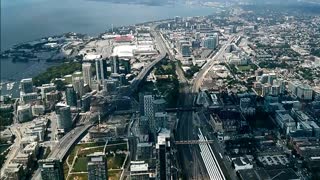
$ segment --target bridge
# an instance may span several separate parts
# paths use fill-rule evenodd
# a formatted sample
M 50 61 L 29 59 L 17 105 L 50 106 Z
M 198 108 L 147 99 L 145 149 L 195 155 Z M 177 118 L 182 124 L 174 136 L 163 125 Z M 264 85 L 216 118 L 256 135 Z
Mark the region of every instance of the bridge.
M 178 107 L 174 108 L 166 108 L 165 111 L 168 112 L 184 111 L 196 111 L 197 110 L 196 107 Z
M 213 140 L 183 140 L 181 141 L 175 141 L 175 144 L 178 145 L 182 145 L 197 144 L 210 144 L 214 142 Z

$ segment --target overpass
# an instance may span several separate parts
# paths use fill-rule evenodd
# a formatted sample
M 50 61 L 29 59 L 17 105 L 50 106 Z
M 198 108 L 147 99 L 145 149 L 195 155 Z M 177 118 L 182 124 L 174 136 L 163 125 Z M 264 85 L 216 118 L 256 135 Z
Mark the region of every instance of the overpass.
M 168 112 L 184 111 L 196 111 L 197 110 L 196 107 L 179 107 L 175 108 L 166 108 L 165 111 Z

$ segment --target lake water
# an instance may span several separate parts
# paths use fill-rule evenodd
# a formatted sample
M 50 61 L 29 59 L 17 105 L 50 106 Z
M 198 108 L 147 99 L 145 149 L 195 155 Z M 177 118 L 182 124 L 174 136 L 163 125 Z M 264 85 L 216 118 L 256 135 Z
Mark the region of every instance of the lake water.
M 109 0 L 1 0 L 1 50 L 7 49 L 16 44 L 33 40 L 52 35 L 56 35 L 68 32 L 84 33 L 93 36 L 100 34 L 111 27 L 111 25 L 117 26 L 133 24 L 154 20 L 169 18 L 176 16 L 199 16 L 213 14 L 214 8 L 195 6 L 190 6 L 178 3 L 174 4 L 159 6 L 151 6 L 139 4 L 138 5 L 130 4 L 123 4 L 107 2 Z M 1 59 L 1 80 L 4 81 L 9 79 L 18 81 L 22 78 L 32 77 L 45 70 L 52 64 L 48 64 L 41 62 L 13 63 L 9 60 Z

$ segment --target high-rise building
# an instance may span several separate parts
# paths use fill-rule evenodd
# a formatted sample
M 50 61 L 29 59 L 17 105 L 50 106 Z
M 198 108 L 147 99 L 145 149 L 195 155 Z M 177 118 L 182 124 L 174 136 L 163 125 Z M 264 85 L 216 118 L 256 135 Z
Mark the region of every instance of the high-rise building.
M 84 95 L 85 90 L 84 89 L 84 81 L 83 77 L 74 77 L 73 80 L 73 85 L 74 89 L 76 92 L 78 97 L 82 97 L 80 96 Z
M 106 79 L 108 80 L 104 80 L 103 85 L 103 89 L 106 93 L 107 91 L 107 94 L 115 94 L 117 92 L 117 88 L 118 88 L 120 83 L 119 82 L 118 80 L 114 79 Z
M 41 159 L 43 160 L 39 160 L 39 163 L 41 171 L 41 179 L 44 180 L 62 180 L 64 179 L 63 170 L 62 166 L 59 160 L 57 159 Z
M 81 99 L 81 105 L 82 103 L 81 110 L 84 112 L 89 111 L 90 109 L 91 98 L 91 94 L 90 93 L 86 93 L 88 94 L 83 95 Z
M 71 115 L 70 106 L 60 103 L 59 102 L 56 106 L 56 110 L 57 124 L 57 128 L 59 129 L 63 129 L 65 133 L 69 131 L 72 127 L 72 119 Z
M 147 118 L 149 122 L 149 129 L 150 133 L 154 134 L 156 129 L 155 125 L 154 112 L 154 105 L 153 107 L 154 96 L 152 95 L 144 95 L 144 114 Z
M 96 75 L 98 83 L 101 83 L 99 84 L 103 83 L 103 80 L 107 79 L 107 60 L 105 59 L 98 59 L 95 61 L 96 69 Z
M 212 36 L 208 37 L 204 40 L 204 47 L 210 49 L 216 49 L 217 45 L 217 38 Z
M 23 79 L 20 81 L 21 91 L 21 92 L 26 93 L 32 93 L 33 91 L 33 85 L 32 78 L 26 78 L 28 79 Z
M 296 94 L 298 98 L 305 100 L 312 100 L 313 96 L 313 90 L 310 85 L 305 84 L 301 84 L 301 85 L 297 87 L 297 94 Z
M 182 56 L 187 57 L 191 55 L 191 45 L 189 44 L 182 44 L 181 46 L 181 50 Z
M 92 76 L 91 69 L 91 63 L 83 63 L 82 66 L 82 71 L 83 75 L 84 83 L 85 84 L 89 85 L 91 87 Z
M 95 153 L 88 155 L 88 163 L 87 167 L 88 171 L 88 180 L 107 180 L 108 178 L 107 166 L 105 154 L 101 152 L 95 152 Z
M 157 139 L 156 150 L 157 148 L 157 179 L 164 180 L 169 180 L 171 179 L 171 175 L 170 171 L 171 167 L 170 160 L 170 156 L 170 134 L 159 134 L 158 138 Z
M 144 116 L 144 94 L 143 93 L 139 93 L 139 108 L 140 116 Z
M 131 67 L 130 60 L 121 60 L 121 63 L 124 67 L 124 72 L 125 74 L 129 74 L 131 71 Z
M 119 63 L 119 57 L 117 56 L 112 56 L 111 59 L 111 72 L 114 73 L 119 73 L 120 68 Z
M 72 106 L 76 106 L 77 104 L 77 96 L 75 91 L 72 85 L 73 84 L 70 84 L 66 85 L 66 89 L 65 92 L 67 105 Z
M 49 92 L 57 90 L 56 89 L 56 87 L 54 83 L 49 83 L 51 84 L 42 84 L 42 85 L 41 87 L 37 87 L 37 90 L 38 88 L 41 92 L 41 95 L 43 99 L 45 98 L 45 94 Z
M 168 114 L 165 112 L 156 112 L 155 115 L 155 120 L 156 128 L 159 129 L 163 128 L 167 128 L 167 126 L 169 118 Z
M 25 104 L 27 105 L 19 105 L 17 109 L 17 120 L 20 122 L 25 122 L 31 120 L 32 120 L 32 112 L 31 105 L 29 104 Z

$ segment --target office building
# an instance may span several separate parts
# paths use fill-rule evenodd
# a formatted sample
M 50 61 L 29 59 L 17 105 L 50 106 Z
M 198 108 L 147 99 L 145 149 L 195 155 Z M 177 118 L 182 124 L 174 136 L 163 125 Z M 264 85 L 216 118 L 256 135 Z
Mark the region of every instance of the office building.
M 218 36 L 216 35 L 214 36 L 210 36 L 206 38 L 205 37 L 204 43 L 204 47 L 210 49 L 215 50 L 218 45 Z
M 27 105 L 19 105 L 17 109 L 17 120 L 20 122 L 24 122 L 32 120 L 32 112 L 31 105 L 29 104 L 25 104 Z
M 91 65 L 91 63 L 83 63 L 82 66 L 82 71 L 83 75 L 84 83 L 85 84 L 89 85 L 91 88 L 92 83 L 91 85 L 92 78 Z
M 137 160 L 147 160 L 151 158 L 152 158 L 153 151 L 153 147 L 152 143 L 146 142 L 142 142 L 144 143 L 138 143 L 137 146 Z
M 70 106 L 60 103 L 59 102 L 56 106 L 56 110 L 57 124 L 57 128 L 59 129 L 63 129 L 65 133 L 69 131 L 71 129 L 72 125 L 72 119 L 71 115 Z
M 21 93 L 20 97 L 20 101 L 24 104 L 33 103 L 31 102 L 37 101 L 39 96 L 38 95 L 35 91 L 34 93 Z
M 296 123 L 294 119 L 291 116 L 286 110 L 277 110 L 276 113 L 276 121 L 278 125 L 283 131 L 286 134 L 290 134 L 288 133 L 292 132 L 296 130 Z
M 157 170 L 156 168 L 157 175 L 157 179 L 164 180 L 170 180 L 171 178 L 171 171 L 170 152 L 170 134 L 159 134 L 158 138 L 157 139 L 156 149 L 157 151 Z
M 109 94 L 116 94 L 118 88 L 120 84 L 118 80 L 114 79 L 106 79 L 108 80 L 104 80 L 103 86 L 103 90 L 107 92 Z
M 41 86 L 36 88 L 39 89 L 41 94 L 43 100 L 45 98 L 45 94 L 49 92 L 57 90 L 56 89 L 56 87 L 54 83 L 49 83 L 51 84 L 44 84 Z
M 181 52 L 183 57 L 187 57 L 191 55 L 191 45 L 189 44 L 182 44 L 181 47 Z
M 89 94 L 88 92 L 87 94 L 83 95 L 81 99 L 81 106 L 82 104 L 81 108 L 82 112 L 85 112 L 90 110 L 91 96 L 90 92 Z
M 298 98 L 305 100 L 312 100 L 313 96 L 313 91 L 310 85 L 305 84 L 301 84 L 301 85 L 297 87 L 297 94 L 296 94 Z
M 69 84 L 65 86 L 66 88 L 65 93 L 66 97 L 66 101 L 67 105 L 72 106 L 76 106 L 77 104 L 77 96 L 75 91 L 72 85 L 73 84 Z
M 41 176 L 42 180 L 63 180 L 64 178 L 63 172 L 63 168 L 60 161 L 57 159 L 41 159 L 43 160 L 39 160 L 39 164 L 41 172 Z
M 32 115 L 35 116 L 39 116 L 45 114 L 45 106 L 43 105 L 33 105 L 32 108 Z
M 88 160 L 88 166 L 87 164 L 88 174 L 88 180 L 106 180 L 108 179 L 108 175 L 106 159 L 105 154 L 101 152 L 96 152 L 87 156 Z
M 21 91 L 21 92 L 26 93 L 32 93 L 33 91 L 33 85 L 32 78 L 26 78 L 28 79 L 23 79 L 20 81 Z
M 73 87 L 76 92 L 78 97 L 79 97 L 83 96 L 85 91 L 84 86 L 84 81 L 83 77 L 74 77 L 72 81 L 73 81 Z
M 149 164 L 144 161 L 131 161 L 130 168 L 130 180 L 149 180 Z
M 274 96 L 278 96 L 280 93 L 280 86 L 278 85 L 272 85 L 270 91 L 270 93 L 269 94 Z
M 103 83 L 104 80 L 107 79 L 107 60 L 105 59 L 98 59 L 95 61 L 96 71 L 96 77 L 99 84 Z
M 144 114 L 148 120 L 149 124 L 149 129 L 150 133 L 154 134 L 156 129 L 155 125 L 154 112 L 154 105 L 153 107 L 154 96 L 152 95 L 144 95 Z
M 60 95 L 59 91 L 52 91 L 45 94 L 45 99 L 47 103 L 55 103 L 59 101 L 60 99 Z
M 169 118 L 168 114 L 165 112 L 156 112 L 155 115 L 155 121 L 156 129 L 167 128 L 167 126 Z
M 140 116 L 144 116 L 144 94 L 143 93 L 139 93 L 139 108 Z
M 120 70 L 119 63 L 119 57 L 117 56 L 112 56 L 111 59 L 111 72 L 114 73 L 119 73 L 119 68 Z
M 130 60 L 121 60 L 121 62 L 124 68 L 124 73 L 127 74 L 131 73 L 131 67 Z

